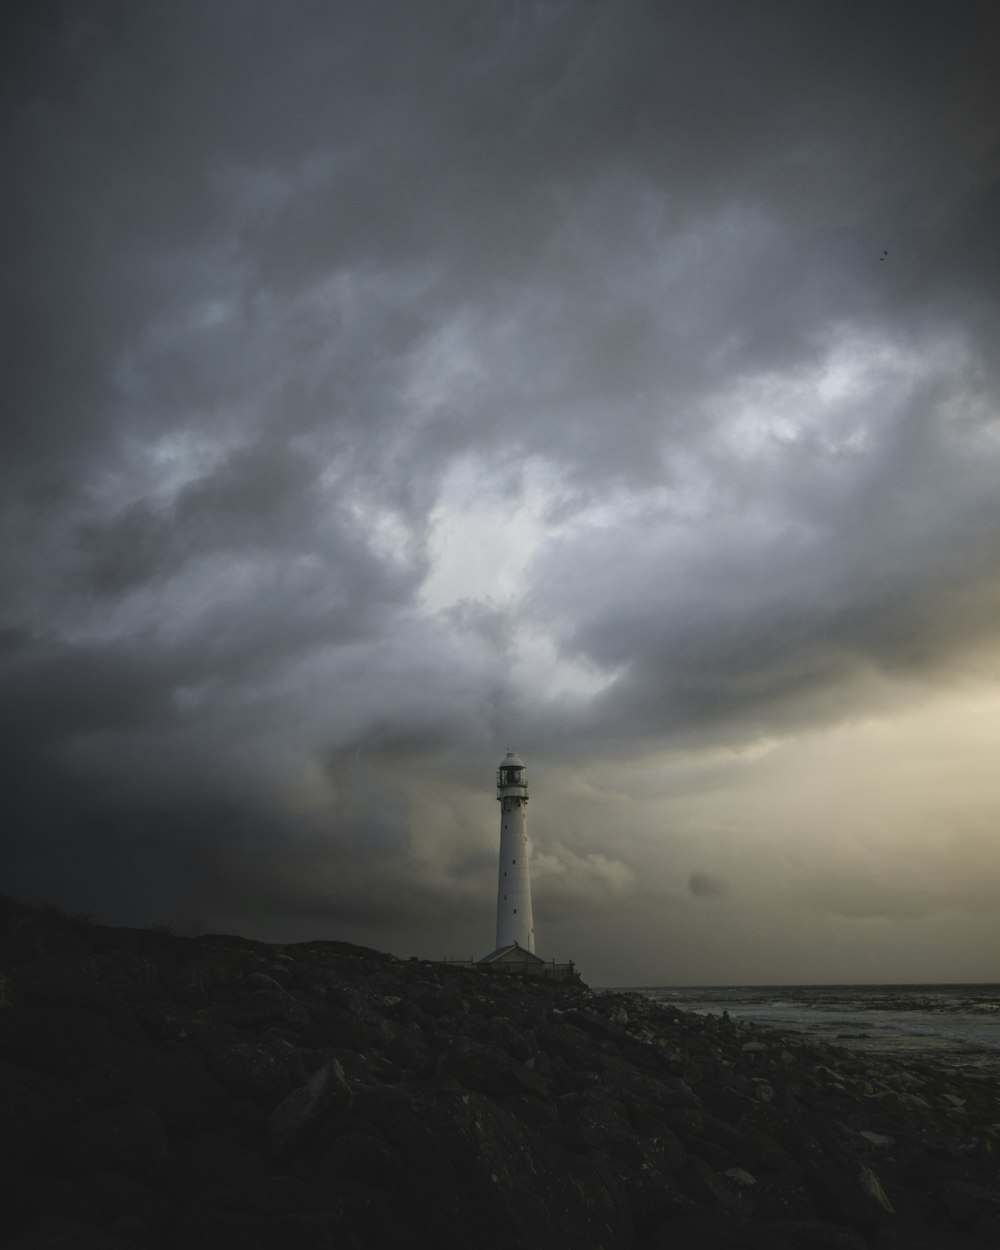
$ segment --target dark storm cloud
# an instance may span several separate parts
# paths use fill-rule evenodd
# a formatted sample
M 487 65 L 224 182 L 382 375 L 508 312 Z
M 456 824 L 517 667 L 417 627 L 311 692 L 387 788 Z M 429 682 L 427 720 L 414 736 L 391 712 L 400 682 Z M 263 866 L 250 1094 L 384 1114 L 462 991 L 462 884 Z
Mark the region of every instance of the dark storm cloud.
M 164 716 L 167 710 L 165 703 L 166 683 L 139 647 L 69 647 L 58 641 L 21 637 L 5 650 L 0 664 L 3 695 L 2 720 L 12 743 L 31 741 L 45 742 L 86 729 L 96 731 L 140 725 Z
M 619 759 L 668 743 L 735 742 L 843 719 L 888 698 L 896 674 L 931 678 L 994 635 L 999 582 L 997 472 L 1000 88 L 993 63 L 1000 17 L 994 4 L 582 4 L 39 4 L 8 24 L 3 127 L 6 369 L 1 476 L 4 732 L 23 779 L 20 833 L 5 862 L 15 889 L 95 896 L 106 911 L 141 878 L 136 907 L 158 915 L 189 889 L 186 924 L 217 914 L 419 926 L 446 900 L 464 917 L 479 903 L 469 797 L 513 733 L 568 761 L 581 744 Z M 454 473 L 488 482 L 512 546 L 540 464 L 548 482 L 515 593 L 483 593 L 474 554 L 439 611 L 424 600 L 441 533 L 462 535 Z M 589 912 L 630 887 L 620 861 L 567 841 L 543 875 L 554 915 Z M 562 660 L 607 679 L 600 693 L 565 697 L 542 680 Z M 417 811 L 446 810 L 456 833 L 419 836 Z M 550 647 L 531 670 L 524 630 Z M 490 493 L 473 484 L 462 498 L 471 513 Z M 28 851 L 42 824 L 48 860 Z

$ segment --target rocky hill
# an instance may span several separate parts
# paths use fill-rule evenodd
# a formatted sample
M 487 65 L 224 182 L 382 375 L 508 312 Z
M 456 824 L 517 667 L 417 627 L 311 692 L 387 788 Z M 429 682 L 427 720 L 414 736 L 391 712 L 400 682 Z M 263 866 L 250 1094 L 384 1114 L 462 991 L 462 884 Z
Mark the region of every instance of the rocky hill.
M 633 994 L 611 994 L 408 960 L 333 941 L 274 946 L 227 935 L 184 938 L 164 932 L 104 927 L 7 900 L 0 902 L 0 1159 L 9 1192 L 0 1212 L 6 1245 L 22 1250 L 354 1250 L 372 1248 L 727 1250 L 946 1250 L 1000 1245 L 1000 1093 L 990 1084 L 886 1065 L 789 1035 L 688 1015 Z

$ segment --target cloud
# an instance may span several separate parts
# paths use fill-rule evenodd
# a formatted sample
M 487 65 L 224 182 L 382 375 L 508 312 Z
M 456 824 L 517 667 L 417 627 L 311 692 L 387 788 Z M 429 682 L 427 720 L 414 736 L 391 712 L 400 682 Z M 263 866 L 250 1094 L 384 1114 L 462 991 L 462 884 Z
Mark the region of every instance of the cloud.
M 789 930 L 805 897 L 836 923 L 861 916 L 908 924 L 977 907 L 966 875 L 940 877 L 941 857 L 916 855 L 914 882 L 857 845 L 820 888 L 822 848 L 840 836 L 832 803 L 809 809 L 793 762 L 848 735 L 843 791 L 863 777 L 871 724 L 923 725 L 942 760 L 953 698 L 976 690 L 961 724 L 992 709 L 999 574 L 996 178 L 1000 91 L 990 54 L 998 33 L 995 5 L 967 3 L 961 21 L 942 23 L 934 6 L 653 5 L 488 7 L 296 4 L 292 13 L 224 3 L 42 8 L 10 22 L 4 116 L 6 416 L 0 426 L 0 695 L 18 830 L 2 864 L 13 888 L 114 916 L 166 915 L 269 931 L 315 923 L 371 943 L 436 948 L 439 921 L 464 949 L 492 904 L 492 767 L 511 743 L 531 767 L 539 929 L 575 925 L 599 959 L 602 922 L 639 937 L 634 908 L 648 900 L 665 951 L 690 934 L 685 906 L 738 879 L 743 931 Z M 975 828 L 992 794 L 971 763 L 927 796 Z M 888 830 L 903 822 L 926 851 L 931 817 L 879 802 Z M 898 765 L 891 733 L 871 747 L 890 772 Z M 837 762 L 828 755 L 807 770 L 816 793 Z M 786 820 L 808 807 L 796 861 Z M 969 752 L 985 760 L 989 735 L 973 733 Z

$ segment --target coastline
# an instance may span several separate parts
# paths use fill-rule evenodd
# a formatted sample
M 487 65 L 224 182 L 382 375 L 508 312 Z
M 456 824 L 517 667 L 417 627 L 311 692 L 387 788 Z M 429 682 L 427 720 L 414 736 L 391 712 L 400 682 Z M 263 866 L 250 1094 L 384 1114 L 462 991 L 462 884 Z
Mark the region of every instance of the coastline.
M 970 1250 L 1000 1243 L 1000 1094 L 995 1083 L 946 1074 L 930 1065 L 891 1063 L 747 1022 L 692 1014 L 632 992 L 603 992 L 409 960 L 336 942 L 265 944 L 234 936 L 183 938 L 164 932 L 104 927 L 6 900 L 0 905 L 2 1161 L 14 1184 L 6 1215 L 13 1250 L 248 1250 L 378 1250 L 383 1247 L 619 1250 L 864 1250 Z
M 750 986 L 742 987 L 637 987 L 637 992 L 700 1015 L 721 1015 L 724 1011 L 734 1019 L 760 1024 L 883 1059 L 906 1062 L 930 1062 L 950 1073 L 1000 1078 L 1000 984 L 969 982 L 963 983 Z

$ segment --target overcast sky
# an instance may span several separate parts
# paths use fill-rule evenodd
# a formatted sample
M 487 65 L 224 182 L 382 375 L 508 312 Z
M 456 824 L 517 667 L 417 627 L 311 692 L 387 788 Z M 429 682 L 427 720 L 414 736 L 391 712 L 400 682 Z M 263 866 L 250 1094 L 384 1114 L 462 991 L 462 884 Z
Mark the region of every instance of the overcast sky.
M 994 1 L 753 0 L 334 2 L 327 0 L 39 0 L 3 21 L 3 409 L 0 454 L 0 720 L 6 817 L 0 889 L 109 920 L 285 939 L 341 937 L 409 956 L 484 955 L 493 947 L 498 839 L 495 768 L 509 745 L 528 763 L 537 947 L 546 958 L 574 958 L 592 984 L 1000 980 L 1000 7 Z

